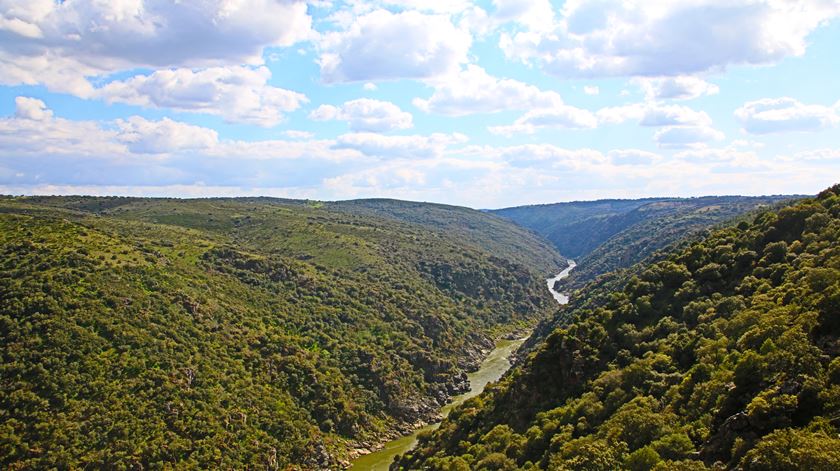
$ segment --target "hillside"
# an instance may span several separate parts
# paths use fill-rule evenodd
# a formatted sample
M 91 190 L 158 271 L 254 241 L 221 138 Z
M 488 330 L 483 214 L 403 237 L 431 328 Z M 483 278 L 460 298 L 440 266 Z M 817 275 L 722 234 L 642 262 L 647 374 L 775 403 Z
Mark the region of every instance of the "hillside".
M 492 213 L 509 219 L 542 235 L 552 242 L 560 253 L 578 262 L 578 267 L 564 283 L 564 289 L 580 287 L 600 275 L 621 268 L 625 268 L 643 260 L 656 251 L 683 239 L 695 236 L 715 225 L 722 223 L 759 208 L 771 206 L 791 197 L 773 196 L 765 197 L 712 196 L 697 198 L 653 198 L 633 200 L 606 200 L 517 207 L 496 210 Z
M 68 197 L 0 198 L 0 352 L 3 360 L 0 387 L 0 464 L 5 469 L 60 468 L 226 468 L 337 468 L 354 448 L 375 442 L 432 417 L 448 397 L 465 389 L 465 371 L 475 367 L 495 336 L 531 325 L 557 308 L 544 286 L 545 271 L 563 266 L 563 259 L 541 238 L 504 220 L 472 210 L 387 202 L 370 211 L 367 203 L 325 203 L 264 198 L 196 200 Z
M 401 459 L 399 469 L 462 470 L 550 469 L 555 470 L 701 470 L 709 467 L 754 470 L 832 470 L 840 467 L 840 270 L 840 184 L 817 196 L 780 210 L 766 212 L 676 250 L 656 262 L 604 278 L 582 290 L 558 316 L 556 329 L 515 371 L 481 395 L 451 413 L 439 430 L 422 438 L 419 447 Z

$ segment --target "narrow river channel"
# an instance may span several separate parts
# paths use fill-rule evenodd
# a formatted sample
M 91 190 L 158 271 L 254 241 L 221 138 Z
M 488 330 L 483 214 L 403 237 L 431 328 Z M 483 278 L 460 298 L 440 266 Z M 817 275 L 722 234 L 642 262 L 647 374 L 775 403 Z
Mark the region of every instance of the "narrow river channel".
M 499 380 L 511 365 L 509 360 L 512 355 L 528 337 L 515 340 L 499 340 L 495 347 L 483 361 L 478 370 L 468 375 L 470 386 L 470 391 L 461 395 L 454 397 L 451 402 L 441 409 L 441 415 L 445 417 L 454 408 L 471 398 L 480 394 L 489 383 Z M 434 423 L 418 429 L 412 433 L 386 443 L 384 447 L 374 452 L 360 457 L 353 461 L 349 471 L 388 471 L 390 465 L 396 456 L 411 450 L 417 443 L 417 437 L 421 432 L 438 428 L 440 424 Z M 574 262 L 570 260 L 568 267 L 556 276 L 547 280 L 549 290 L 560 305 L 568 303 L 568 297 L 555 291 L 553 287 L 555 282 L 566 277 L 575 266 Z

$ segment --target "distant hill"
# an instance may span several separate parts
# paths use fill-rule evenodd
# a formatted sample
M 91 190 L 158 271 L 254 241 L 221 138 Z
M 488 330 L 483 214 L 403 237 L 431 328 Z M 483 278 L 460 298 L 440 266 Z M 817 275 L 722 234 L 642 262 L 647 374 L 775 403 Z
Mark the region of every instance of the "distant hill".
M 542 235 L 552 242 L 560 253 L 576 261 L 579 265 L 564 282 L 564 286 L 578 287 L 600 275 L 619 268 L 626 268 L 642 260 L 654 252 L 682 239 L 692 237 L 713 226 L 730 220 L 746 213 L 771 206 L 796 197 L 788 196 L 746 197 L 740 196 L 710 196 L 694 198 L 652 198 L 632 200 L 603 200 L 516 207 L 494 210 L 490 212 L 509 219 Z
M 294 465 L 309 469 L 338 468 L 354 448 L 367 446 L 433 417 L 448 397 L 467 389 L 465 371 L 475 367 L 496 336 L 528 327 L 556 310 L 556 304 L 544 287 L 545 275 L 564 266 L 564 259 L 543 238 L 500 217 L 464 208 L 390 201 L 366 201 L 329 203 L 262 198 L 181 200 L 171 199 L 67 197 L 0 197 L 0 425 L 0 466 L 4 469 L 152 469 L 169 467 L 206 469 L 285 468 Z
M 581 289 L 553 320 L 554 328 L 518 368 L 483 393 L 454 410 L 437 430 L 421 436 L 419 445 L 391 469 L 468 470 L 695 470 L 718 469 L 769 470 L 840 470 L 840 212 L 840 184 L 814 198 L 762 213 L 665 253 L 659 259 L 605 276 Z

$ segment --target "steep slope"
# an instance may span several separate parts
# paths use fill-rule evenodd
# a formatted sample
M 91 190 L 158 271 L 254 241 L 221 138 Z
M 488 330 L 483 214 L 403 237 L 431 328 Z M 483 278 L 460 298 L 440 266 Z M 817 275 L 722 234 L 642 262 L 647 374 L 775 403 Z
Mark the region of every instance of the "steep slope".
M 259 198 L 194 200 L 68 197 L 64 198 L 0 198 L 0 354 L 3 360 L 0 387 L 0 463 L 4 469 L 61 468 L 151 468 L 167 466 L 194 468 L 335 468 L 359 442 L 374 442 L 429 418 L 448 397 L 466 388 L 464 371 L 475 366 L 495 335 L 530 325 L 556 307 L 544 287 L 544 264 L 562 258 L 537 236 L 489 215 L 485 219 L 516 237 L 493 240 L 499 250 L 489 251 L 466 226 L 453 236 L 426 223 L 332 208 L 324 203 Z M 531 253 L 529 257 L 508 258 L 509 253 Z M 473 210 L 476 222 L 486 216 Z
M 621 217 L 645 205 L 666 200 L 665 198 L 649 198 L 651 199 L 581 201 L 565 203 L 534 205 L 497 209 L 490 212 L 509 219 L 542 235 L 555 245 L 561 253 L 570 258 L 578 258 L 590 252 L 604 241 L 630 223 L 629 221 L 610 223 L 610 221 Z
M 768 207 L 791 197 L 770 196 L 758 197 L 726 196 L 722 197 L 641 199 L 637 200 L 607 200 L 509 208 L 493 211 L 495 213 L 536 231 L 552 242 L 561 254 L 577 261 L 579 266 L 564 283 L 564 289 L 577 288 L 601 274 L 620 268 L 625 268 L 641 261 L 654 252 L 682 239 L 697 235 L 713 226 L 762 207 Z
M 454 411 L 436 433 L 425 436 L 418 449 L 400 460 L 400 469 L 550 469 L 554 470 L 665 469 L 699 470 L 711 466 L 761 470 L 840 469 L 840 358 L 840 184 L 813 198 L 716 232 L 634 272 L 609 276 L 577 293 L 571 304 L 558 314 L 558 327 L 519 368 L 485 393 Z
M 383 217 L 420 225 L 427 229 L 466 241 L 494 254 L 513 260 L 540 271 L 547 276 L 554 273 L 557 268 L 567 265 L 565 259 L 557 256 L 546 258 L 546 254 L 556 254 L 556 249 L 547 241 L 541 237 L 535 237 L 532 232 L 520 225 L 511 224 L 508 219 L 488 213 L 462 207 L 439 204 L 411 202 L 386 199 L 364 199 L 357 200 L 327 203 L 330 208 L 362 215 Z

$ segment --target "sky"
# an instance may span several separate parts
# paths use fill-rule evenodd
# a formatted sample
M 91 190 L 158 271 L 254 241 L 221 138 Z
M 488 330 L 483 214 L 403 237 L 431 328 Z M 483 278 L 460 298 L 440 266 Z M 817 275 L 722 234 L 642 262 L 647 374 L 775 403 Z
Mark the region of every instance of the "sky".
M 296 1 L 292 0 L 0 0 L 0 194 L 74 194 L 199 197 L 259 195 L 326 200 L 385 197 L 488 208 L 588 199 L 735 194 L 813 194 L 840 181 L 840 0 L 485 0 Z

